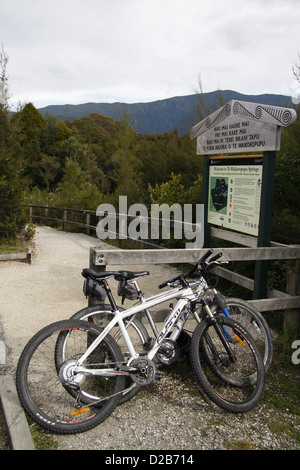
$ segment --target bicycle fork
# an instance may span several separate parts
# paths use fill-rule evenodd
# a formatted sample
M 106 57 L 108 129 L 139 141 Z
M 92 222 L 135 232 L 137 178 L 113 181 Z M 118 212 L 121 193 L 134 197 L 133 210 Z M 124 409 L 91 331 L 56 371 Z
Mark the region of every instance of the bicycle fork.
M 227 331 L 222 329 L 219 324 L 217 319 L 213 314 L 206 301 L 203 297 L 200 301 L 200 302 L 204 310 L 210 319 L 214 327 L 216 332 L 222 343 L 228 355 L 230 361 L 234 363 L 235 361 L 236 363 L 236 357 L 233 352 L 230 346 L 229 341 L 231 338 Z

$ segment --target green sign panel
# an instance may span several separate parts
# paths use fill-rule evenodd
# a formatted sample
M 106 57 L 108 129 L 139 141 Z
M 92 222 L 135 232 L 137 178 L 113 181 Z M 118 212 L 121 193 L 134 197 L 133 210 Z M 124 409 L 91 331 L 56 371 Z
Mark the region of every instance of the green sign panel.
M 258 236 L 261 198 L 262 172 L 262 168 L 263 158 L 258 156 L 252 157 L 245 157 L 241 156 L 236 158 L 228 157 L 216 157 L 210 158 L 209 175 L 208 219 L 208 223 L 255 236 Z

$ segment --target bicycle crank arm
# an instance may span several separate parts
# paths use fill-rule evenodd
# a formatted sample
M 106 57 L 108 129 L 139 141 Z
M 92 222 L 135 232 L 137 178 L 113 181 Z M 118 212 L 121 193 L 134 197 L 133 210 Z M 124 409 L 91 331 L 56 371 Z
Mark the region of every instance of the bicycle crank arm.
M 132 373 L 136 372 L 138 370 L 135 368 L 131 367 L 121 366 L 116 369 L 117 368 L 105 369 L 88 369 L 81 366 L 74 371 L 74 375 L 79 374 L 91 375 L 96 376 L 104 376 L 108 377 L 117 376 L 128 376 Z

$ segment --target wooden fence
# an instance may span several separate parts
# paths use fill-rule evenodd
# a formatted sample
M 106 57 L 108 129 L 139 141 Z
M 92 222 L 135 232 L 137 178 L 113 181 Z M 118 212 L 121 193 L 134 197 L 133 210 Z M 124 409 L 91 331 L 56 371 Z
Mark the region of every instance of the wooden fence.
M 222 259 L 230 262 L 237 261 L 290 260 L 290 268 L 287 275 L 286 293 L 275 290 L 268 290 L 267 298 L 250 300 L 260 311 L 284 310 L 287 318 L 292 317 L 292 323 L 299 324 L 300 294 L 300 271 L 299 267 L 300 251 L 300 245 L 284 245 L 272 241 L 270 247 L 257 247 L 257 239 L 254 237 L 211 227 L 211 236 L 241 245 L 237 248 L 215 248 L 223 253 Z M 102 250 L 98 248 L 90 247 L 90 265 L 93 269 L 104 270 L 108 266 L 118 266 L 134 264 L 139 265 L 186 263 L 194 263 L 207 249 L 167 249 L 144 240 L 129 240 L 143 249 L 124 250 L 116 249 Z M 33 205 L 29 205 L 29 217 L 33 222 L 37 220 L 50 221 L 61 224 L 63 230 L 69 225 L 84 228 L 88 234 L 96 230 L 97 220 L 95 211 Z M 254 280 L 242 275 L 221 267 L 216 267 L 214 271 L 217 275 L 249 290 L 254 291 Z M 85 220 L 79 221 L 72 218 L 71 214 L 81 215 Z M 91 224 L 91 217 L 95 220 L 96 224 Z M 34 210 L 40 213 L 34 214 Z

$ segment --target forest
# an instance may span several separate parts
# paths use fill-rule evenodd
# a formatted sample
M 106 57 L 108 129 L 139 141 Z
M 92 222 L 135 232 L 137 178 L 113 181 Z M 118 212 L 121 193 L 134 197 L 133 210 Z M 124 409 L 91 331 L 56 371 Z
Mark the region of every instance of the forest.
M 120 121 L 94 113 L 72 121 L 63 121 L 50 114 L 44 116 L 29 102 L 11 116 L 5 108 L 0 108 L 0 241 L 14 238 L 27 222 L 22 204 L 34 204 L 95 210 L 104 202 L 109 202 L 117 209 L 119 195 L 127 195 L 128 205 L 139 202 L 149 207 L 151 203 L 185 203 L 194 204 L 201 203 L 202 179 L 202 158 L 196 154 L 196 144 L 187 134 L 180 136 L 176 128 L 170 133 L 145 135 L 138 134 L 134 116 L 129 116 L 120 108 Z M 300 225 L 300 121 L 299 112 L 297 122 L 283 131 L 280 151 L 277 155 L 272 240 L 290 244 L 299 243 Z

